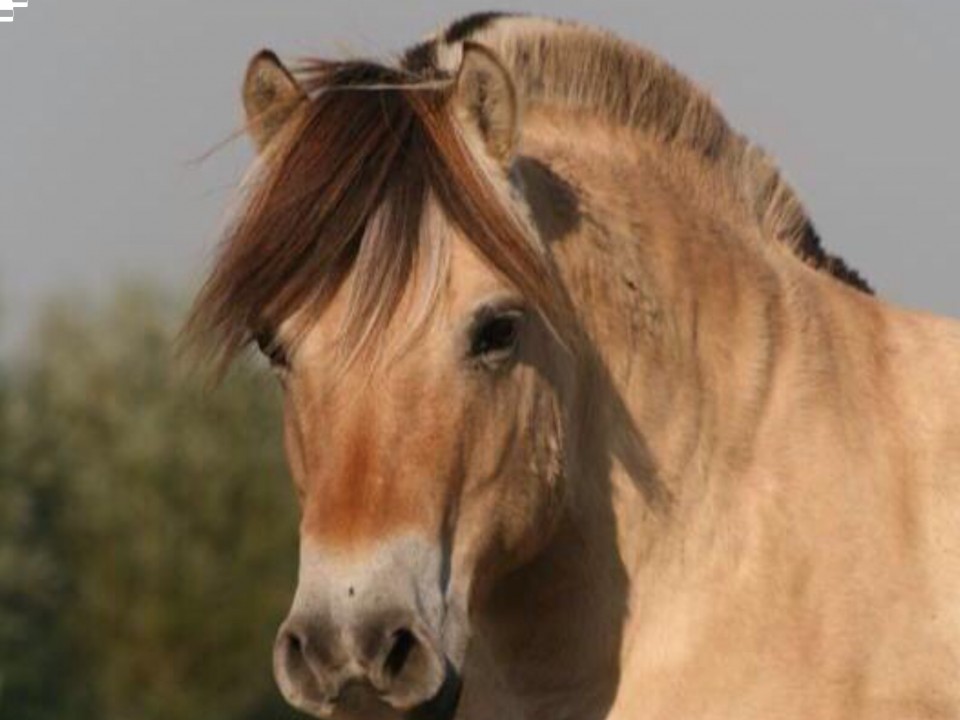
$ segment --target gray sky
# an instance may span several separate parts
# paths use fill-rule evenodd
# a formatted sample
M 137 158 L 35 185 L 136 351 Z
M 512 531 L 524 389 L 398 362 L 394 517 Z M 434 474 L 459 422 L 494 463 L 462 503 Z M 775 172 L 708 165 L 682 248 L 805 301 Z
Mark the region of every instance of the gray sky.
M 234 186 L 251 155 L 245 141 L 235 142 L 200 165 L 190 162 L 229 135 L 240 123 L 238 88 L 249 55 L 266 45 L 285 55 L 385 54 L 402 48 L 446 20 L 486 6 L 465 2 L 425 3 L 371 0 L 330 3 L 316 0 L 154 0 L 30 0 L 30 8 L 17 10 L 15 24 L 0 24 L 0 288 L 3 331 L 17 336 L 42 298 L 59 289 L 106 288 L 121 274 L 137 273 L 191 286 L 201 278 Z M 498 8 L 565 16 L 606 26 L 659 52 L 715 95 L 735 126 L 771 150 L 804 198 L 828 246 L 862 271 L 885 298 L 960 317 L 960 139 L 960 43 L 956 42 L 960 5 L 956 0 L 598 0 L 589 3 L 555 2 L 502 2 Z

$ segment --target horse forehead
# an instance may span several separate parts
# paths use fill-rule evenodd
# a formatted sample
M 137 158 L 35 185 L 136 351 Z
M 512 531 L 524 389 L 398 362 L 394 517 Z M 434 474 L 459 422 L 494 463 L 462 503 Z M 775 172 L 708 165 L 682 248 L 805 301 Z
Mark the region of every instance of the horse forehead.
M 377 427 L 385 433 L 398 423 L 422 421 L 421 414 L 438 415 L 437 409 L 446 406 L 454 400 L 460 387 L 456 375 L 456 359 L 447 357 L 450 349 L 432 342 L 428 336 L 416 338 L 402 346 L 400 350 L 375 358 L 360 357 L 345 367 L 338 367 L 335 354 L 328 352 L 317 353 L 306 358 L 288 385 L 288 393 L 297 416 L 308 415 L 307 426 L 325 425 L 338 430 L 347 426 L 365 428 Z
M 469 313 L 477 300 L 505 290 L 507 286 L 501 275 L 492 269 L 490 264 L 472 244 L 463 239 L 462 235 L 456 233 L 455 238 L 450 247 L 451 262 L 448 283 L 447 303 L 453 316 L 462 316 Z
M 393 311 L 393 317 L 381 336 L 372 341 L 381 349 L 380 362 L 372 366 L 359 362 L 342 373 L 312 374 L 316 378 L 339 377 L 338 384 L 369 383 L 374 375 L 396 373 L 400 367 L 407 376 L 421 374 L 424 381 L 436 376 L 435 366 L 443 363 L 456 338 L 450 336 L 461 330 L 478 302 L 507 289 L 507 284 L 480 254 L 456 232 L 452 231 L 449 265 L 429 308 L 425 309 L 421 304 L 427 294 L 414 282 Z M 297 353 L 304 365 L 315 368 L 332 368 L 345 349 L 339 345 L 344 321 L 351 311 L 351 277 L 331 300 L 320 315 L 309 319 L 299 316 L 293 317 L 283 325 L 292 336 L 298 327 L 308 328 L 299 340 Z M 416 341 L 411 343 L 411 331 L 415 331 Z

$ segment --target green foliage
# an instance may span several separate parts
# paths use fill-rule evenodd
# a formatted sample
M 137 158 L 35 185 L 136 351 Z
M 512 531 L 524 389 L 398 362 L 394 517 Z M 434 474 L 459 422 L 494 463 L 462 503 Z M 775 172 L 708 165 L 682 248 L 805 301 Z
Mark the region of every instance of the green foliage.
M 0 717 L 21 720 L 250 720 L 291 716 L 278 701 L 269 672 L 273 634 L 287 607 L 295 581 L 297 511 L 282 460 L 277 393 L 268 374 L 241 363 L 217 389 L 174 358 L 178 306 L 160 293 L 127 287 L 102 307 L 72 299 L 48 310 L 16 371 L 0 375 Z

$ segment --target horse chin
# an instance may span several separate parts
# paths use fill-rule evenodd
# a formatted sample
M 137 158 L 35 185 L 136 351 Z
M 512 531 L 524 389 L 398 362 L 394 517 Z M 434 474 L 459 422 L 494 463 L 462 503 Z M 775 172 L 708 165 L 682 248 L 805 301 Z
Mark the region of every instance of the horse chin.
M 460 673 L 447 660 L 445 677 L 440 689 L 434 697 L 418 706 L 407 711 L 403 716 L 405 720 L 453 720 L 458 709 L 462 688 L 462 679 Z

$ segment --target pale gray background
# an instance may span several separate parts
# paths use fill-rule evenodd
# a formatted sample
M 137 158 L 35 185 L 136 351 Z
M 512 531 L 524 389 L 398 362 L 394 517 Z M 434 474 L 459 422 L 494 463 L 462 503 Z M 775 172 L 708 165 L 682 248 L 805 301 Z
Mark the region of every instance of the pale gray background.
M 121 274 L 152 276 L 189 288 L 197 282 L 213 248 L 228 200 L 250 155 L 245 141 L 235 142 L 202 164 L 191 162 L 230 134 L 240 123 L 238 87 L 248 56 L 264 45 L 287 55 L 395 52 L 443 22 L 486 5 L 469 2 L 424 3 L 366 0 L 333 3 L 314 0 L 32 0 L 12 24 L 0 25 L 0 323 L 10 345 L 45 295 L 62 288 L 106 288 Z M 957 195 L 960 185 L 960 43 L 956 41 L 960 2 L 948 0 L 596 0 L 592 2 L 503 2 L 499 7 L 566 16 L 607 26 L 660 52 L 712 92 L 735 125 L 773 152 L 806 201 L 828 247 L 844 256 L 871 280 L 883 296 L 907 305 L 959 316 L 960 217 Z

